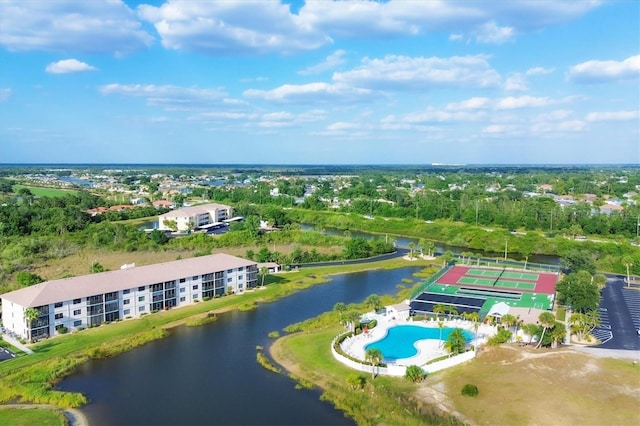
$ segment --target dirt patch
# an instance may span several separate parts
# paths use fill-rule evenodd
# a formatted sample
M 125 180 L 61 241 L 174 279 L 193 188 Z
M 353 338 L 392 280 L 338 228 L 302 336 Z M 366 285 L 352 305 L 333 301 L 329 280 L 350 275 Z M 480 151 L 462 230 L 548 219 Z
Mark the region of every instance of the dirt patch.
M 512 346 L 485 348 L 474 361 L 430 376 L 416 392 L 417 397 L 427 403 L 432 403 L 470 424 L 566 424 L 599 425 L 605 424 L 632 425 L 640 424 L 640 367 L 629 360 L 602 359 L 566 349 L 552 350 Z M 463 385 L 468 383 L 477 385 L 481 393 L 476 397 L 463 397 L 460 392 Z

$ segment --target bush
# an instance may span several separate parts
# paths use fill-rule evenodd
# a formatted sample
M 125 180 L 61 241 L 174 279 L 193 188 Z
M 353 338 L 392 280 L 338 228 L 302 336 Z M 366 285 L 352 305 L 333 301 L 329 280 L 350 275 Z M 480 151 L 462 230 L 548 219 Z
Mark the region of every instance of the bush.
M 462 387 L 461 394 L 465 396 L 470 396 L 474 397 L 478 395 L 479 391 L 476 385 L 470 384 L 466 384 Z

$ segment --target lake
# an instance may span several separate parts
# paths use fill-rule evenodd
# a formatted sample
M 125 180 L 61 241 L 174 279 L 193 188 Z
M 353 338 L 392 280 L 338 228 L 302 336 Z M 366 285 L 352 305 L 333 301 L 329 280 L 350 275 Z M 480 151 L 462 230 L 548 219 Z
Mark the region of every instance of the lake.
M 289 325 L 331 310 L 336 302 L 359 303 L 371 294 L 395 294 L 397 285 L 421 269 L 416 266 L 393 270 L 368 271 L 334 276 L 331 282 L 313 287 L 272 303 L 262 304 L 255 310 L 246 312 L 233 311 L 219 315 L 216 322 L 198 327 L 178 327 L 166 338 L 109 359 L 91 361 L 83 365 L 72 375 L 59 384 L 58 389 L 85 393 L 91 402 L 81 410 L 93 425 L 355 425 L 353 421 L 329 404 L 319 400 L 320 392 L 316 390 L 296 390 L 294 382 L 285 375 L 274 374 L 261 367 L 256 360 L 256 346 L 268 347 L 272 340 L 268 338 L 268 333 L 280 330 Z

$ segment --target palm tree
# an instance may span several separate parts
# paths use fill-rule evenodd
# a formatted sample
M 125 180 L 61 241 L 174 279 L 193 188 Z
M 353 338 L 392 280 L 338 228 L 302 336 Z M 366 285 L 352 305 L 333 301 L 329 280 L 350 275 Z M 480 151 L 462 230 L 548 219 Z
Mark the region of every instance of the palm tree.
M 540 339 L 536 348 L 541 347 L 546 330 L 552 328 L 556 323 L 554 315 L 550 312 L 544 312 L 539 315 L 539 321 L 543 328 L 543 330 Z
M 381 301 L 380 297 L 376 294 L 370 294 L 365 300 L 365 305 L 371 308 L 375 311 L 377 311 L 381 306 Z
M 424 249 L 426 248 L 427 244 L 426 240 L 424 238 L 420 238 L 418 244 L 418 245 L 420 249 L 420 255 L 423 256 L 424 256 Z
M 550 335 L 552 339 L 551 348 L 557 348 L 559 342 L 565 338 L 566 334 L 566 328 L 564 324 L 560 322 L 556 322 L 550 330 Z
M 347 309 L 346 304 L 342 302 L 338 302 L 333 306 L 333 311 L 337 312 L 339 315 L 339 320 L 341 324 L 344 320 L 344 315 Z
M 506 314 L 501 317 L 501 323 L 505 326 L 510 329 L 511 327 L 517 323 L 517 321 L 516 317 L 510 314 Z
M 475 335 L 474 353 L 475 352 L 477 351 L 477 347 L 478 339 L 477 335 L 479 327 L 479 316 L 478 312 L 474 311 L 470 312 L 461 314 L 467 319 L 473 321 L 473 327 Z
M 444 327 L 444 321 L 439 320 L 437 324 L 439 329 L 439 345 L 442 346 L 442 331 Z
M 263 267 L 259 269 L 259 274 L 261 278 L 261 287 L 265 287 L 264 286 L 265 279 L 268 274 L 269 271 L 267 267 Z
M 528 344 L 531 344 L 534 336 L 538 332 L 539 328 L 538 324 L 528 323 L 527 324 L 523 324 L 521 327 L 525 333 L 529 335 L 529 340 Z
M 346 322 L 350 325 L 351 331 L 351 332 L 355 332 L 356 324 L 359 322 L 360 318 L 360 313 L 354 310 L 349 310 L 351 311 L 346 312 L 344 317 Z
M 466 338 L 461 328 L 455 328 L 449 335 L 445 344 L 445 348 L 452 354 L 454 355 L 465 352 L 466 342 Z
M 448 315 L 449 315 L 449 320 L 451 320 L 452 316 L 454 316 L 458 314 L 457 308 L 455 306 L 451 305 L 447 305 L 446 307 Z
M 24 313 L 24 316 L 27 324 L 28 334 L 28 340 L 31 340 L 31 329 L 33 325 L 33 322 L 38 319 L 40 315 L 40 311 L 34 308 L 27 308 Z
M 633 260 L 630 256 L 625 256 L 622 260 L 623 265 L 626 267 L 627 277 L 627 287 L 630 287 L 630 269 L 633 265 Z
M 444 314 L 447 312 L 447 308 L 446 305 L 440 304 L 436 304 L 433 308 L 433 313 L 437 314 L 436 315 L 436 320 L 440 319 L 439 318 L 438 314 Z
M 382 360 L 382 353 L 379 349 L 375 348 L 368 348 L 365 353 L 365 360 L 371 363 L 372 367 L 371 371 L 372 373 L 372 381 L 375 377 L 375 369 L 379 364 Z
M 435 243 L 431 241 L 428 241 L 425 246 L 425 248 L 427 248 L 429 258 L 430 256 L 431 258 L 433 254 L 433 250 L 435 249 Z
M 408 246 L 410 250 L 410 253 L 409 258 L 412 259 L 413 259 L 413 252 L 415 247 L 415 243 L 414 242 L 410 242 L 409 241 Z

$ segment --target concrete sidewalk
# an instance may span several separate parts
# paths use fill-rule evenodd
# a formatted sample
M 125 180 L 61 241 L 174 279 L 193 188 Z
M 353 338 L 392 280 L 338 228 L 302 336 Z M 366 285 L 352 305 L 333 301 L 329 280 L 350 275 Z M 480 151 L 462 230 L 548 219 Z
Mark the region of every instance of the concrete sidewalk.
M 34 352 L 16 339 L 12 337 L 7 334 L 2 334 L 2 336 L 3 340 L 15 347 L 28 354 L 33 354 Z
M 628 359 L 638 361 L 640 361 L 640 351 L 634 350 L 630 350 L 608 349 L 602 348 L 588 347 L 576 345 L 568 346 L 575 350 L 595 356 L 622 359 Z

